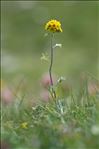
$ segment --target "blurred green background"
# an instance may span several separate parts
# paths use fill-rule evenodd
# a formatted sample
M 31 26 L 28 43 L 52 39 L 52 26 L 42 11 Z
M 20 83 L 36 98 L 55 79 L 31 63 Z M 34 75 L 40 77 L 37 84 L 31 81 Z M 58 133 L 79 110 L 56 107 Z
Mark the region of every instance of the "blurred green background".
M 44 36 L 46 32 L 44 29 L 45 23 L 51 19 L 56 19 L 60 21 L 62 25 L 63 33 L 56 33 L 55 38 L 55 43 L 62 43 L 62 48 L 57 48 L 54 52 L 54 56 L 53 73 L 59 76 L 64 76 L 70 78 L 76 79 L 84 72 L 88 72 L 95 76 L 95 77 L 99 77 L 99 72 L 98 68 L 99 62 L 98 51 L 99 43 L 98 45 L 99 29 L 99 12 L 98 10 L 99 6 L 99 2 L 95 2 L 65 1 L 56 1 L 58 2 L 50 1 L 1 1 L 1 25 L 2 61 L 2 79 L 9 83 L 13 83 L 13 84 L 23 78 L 28 82 L 29 86 L 32 86 L 34 92 L 36 91 L 39 84 L 38 82 L 43 74 L 48 71 L 49 63 L 41 62 L 40 58 L 42 53 L 47 51 L 50 55 L 50 37 L 48 36 L 46 37 Z

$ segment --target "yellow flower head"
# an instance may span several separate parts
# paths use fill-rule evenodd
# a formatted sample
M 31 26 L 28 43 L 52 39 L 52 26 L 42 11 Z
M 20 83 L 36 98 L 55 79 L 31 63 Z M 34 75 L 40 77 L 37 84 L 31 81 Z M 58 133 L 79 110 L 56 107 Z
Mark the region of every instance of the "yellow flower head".
M 21 122 L 21 128 L 26 129 L 27 129 L 28 125 L 28 123 L 27 122 L 23 122 L 22 124 Z
M 62 32 L 61 23 L 59 21 L 55 20 L 50 20 L 50 21 L 46 23 L 45 27 L 45 31 L 46 30 L 50 31 L 54 33 L 57 32 Z

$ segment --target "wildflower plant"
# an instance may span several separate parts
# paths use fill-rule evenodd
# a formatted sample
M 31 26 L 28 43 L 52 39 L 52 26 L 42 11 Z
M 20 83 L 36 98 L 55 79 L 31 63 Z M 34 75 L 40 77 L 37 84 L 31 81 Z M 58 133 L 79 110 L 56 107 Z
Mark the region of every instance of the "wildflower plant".
M 51 20 L 47 22 L 45 26 L 45 30 L 49 32 L 50 32 L 51 40 L 51 48 L 50 46 L 51 50 L 51 58 L 50 56 L 51 60 L 49 68 L 50 83 L 50 87 L 49 90 L 51 94 L 52 98 L 56 98 L 56 93 L 54 87 L 52 75 L 52 71 L 53 59 L 53 52 L 54 48 L 59 47 L 61 47 L 61 44 L 55 44 L 55 46 L 53 42 L 54 36 L 54 34 L 58 32 L 58 33 L 63 31 L 61 27 L 61 23 L 59 21 L 55 20 Z

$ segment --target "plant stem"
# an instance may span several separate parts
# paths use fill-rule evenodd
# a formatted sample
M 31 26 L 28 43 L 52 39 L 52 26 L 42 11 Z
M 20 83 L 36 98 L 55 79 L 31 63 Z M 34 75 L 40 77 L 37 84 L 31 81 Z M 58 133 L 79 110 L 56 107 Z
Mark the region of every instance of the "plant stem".
M 54 34 L 55 33 L 51 34 L 51 61 L 49 69 L 50 82 L 50 83 L 52 87 L 52 93 L 54 97 L 55 98 L 56 98 L 56 94 L 53 88 L 53 82 L 52 75 L 52 71 L 53 59 L 53 40 Z
M 53 59 L 53 34 L 51 34 L 51 61 L 49 69 L 50 81 L 52 87 L 53 85 L 52 72 Z

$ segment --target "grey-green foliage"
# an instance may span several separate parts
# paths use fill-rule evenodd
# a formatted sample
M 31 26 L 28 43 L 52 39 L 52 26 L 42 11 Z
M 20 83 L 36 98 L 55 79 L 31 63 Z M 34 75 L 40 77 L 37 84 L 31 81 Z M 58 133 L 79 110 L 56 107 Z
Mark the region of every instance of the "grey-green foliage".
M 54 101 L 52 100 L 45 104 L 45 103 L 40 102 L 34 106 L 30 108 L 23 103 L 17 107 L 17 109 L 14 108 L 14 104 L 12 108 L 10 107 L 3 109 L 2 108 L 3 113 L 2 124 L 2 139 L 6 141 L 10 144 L 12 148 L 19 148 L 19 147 L 23 148 L 25 147 L 31 149 L 64 149 L 68 148 L 72 149 L 77 148 L 75 149 L 84 148 L 84 149 L 91 148 L 98 149 L 99 147 L 98 139 L 99 135 L 99 107 L 98 94 L 97 94 L 93 96 L 86 96 L 79 97 L 79 102 L 77 95 L 75 97 L 73 94 L 65 98 L 59 98 Z M 27 122 L 28 124 L 27 128 L 26 129 L 21 127 L 21 122 Z M 82 102 L 82 98 L 84 97 L 83 101 L 83 105 Z

